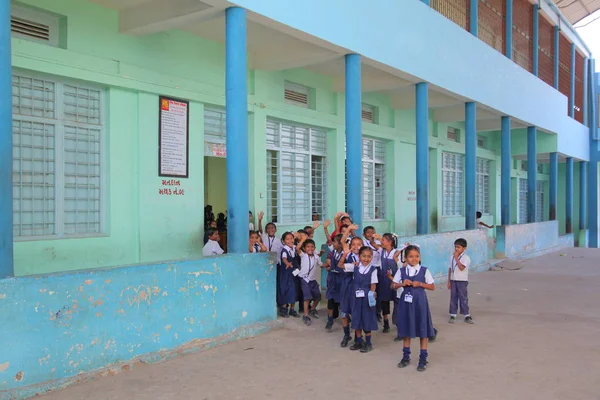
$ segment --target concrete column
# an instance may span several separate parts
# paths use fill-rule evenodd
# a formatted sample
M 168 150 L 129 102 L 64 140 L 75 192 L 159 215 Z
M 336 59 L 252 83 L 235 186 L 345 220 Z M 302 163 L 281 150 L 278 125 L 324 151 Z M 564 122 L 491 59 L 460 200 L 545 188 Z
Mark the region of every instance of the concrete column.
M 554 88 L 558 90 L 559 86 L 559 57 L 560 53 L 559 48 L 560 29 L 559 26 L 554 26 L 553 34 L 554 52 L 553 68 L 554 84 Z
M 537 77 L 539 73 L 539 8 L 540 10 L 539 4 L 533 4 L 533 30 L 532 45 L 533 49 L 532 56 L 532 73 Z
M 513 0 L 506 0 L 506 7 L 505 30 L 505 54 L 507 58 L 512 59 L 513 51 Z
M 476 124 L 476 104 L 473 102 L 467 102 L 465 105 L 465 187 L 465 196 L 466 202 L 465 206 L 466 218 L 465 225 L 467 230 L 476 228 L 476 149 L 477 145 Z
M 345 87 L 346 91 L 345 104 L 346 140 L 346 165 L 348 177 L 362 177 L 362 101 L 361 78 L 361 56 L 357 54 L 349 54 L 345 56 Z M 348 179 L 347 182 L 348 211 L 354 223 L 362 227 L 363 206 L 362 201 L 363 192 L 362 179 Z
M 535 126 L 529 126 L 527 129 L 527 175 L 528 179 L 527 192 L 527 222 L 531 223 L 535 222 L 536 210 L 536 193 L 537 185 L 536 187 L 537 171 L 537 130 Z
M 579 230 L 587 229 L 587 175 L 588 163 L 582 160 L 579 164 L 580 171 L 579 192 Z
M 570 94 L 568 102 L 569 106 L 569 116 L 574 119 L 575 109 L 574 111 L 575 88 L 575 76 L 576 54 L 576 48 L 574 42 L 571 45 L 571 64 L 570 87 Z
M 0 104 L 3 104 L 0 108 L 0 189 L 2 193 L 0 197 L 0 279 L 14 275 L 13 252 L 13 231 L 12 188 L 12 154 L 13 150 L 12 135 L 12 81 L 11 58 L 11 31 L 10 24 L 11 4 L 10 0 L 0 0 Z
M 246 10 L 238 7 L 231 7 L 226 10 L 226 141 L 228 156 L 226 160 L 227 174 L 228 250 L 232 253 L 248 253 L 248 221 L 249 201 L 248 128 L 247 95 L 247 29 Z
M 478 6 L 479 0 L 470 0 L 470 23 L 469 30 L 472 35 L 476 37 L 478 37 Z
M 588 73 L 589 75 L 588 80 L 589 90 L 588 94 L 589 98 L 589 111 L 588 115 L 589 129 L 590 159 L 588 170 L 588 223 L 589 235 L 588 246 L 592 248 L 598 248 L 599 243 L 598 236 L 598 209 L 599 205 L 598 198 L 598 158 L 599 154 L 598 149 L 598 142 L 594 139 L 597 133 L 598 113 L 598 99 L 597 76 L 595 69 L 595 61 L 593 58 L 589 60 Z
M 566 201 L 565 219 L 566 225 L 566 233 L 569 234 L 573 232 L 572 226 L 573 216 L 573 172 L 574 162 L 572 157 L 568 157 L 566 160 L 566 189 L 565 193 Z
M 550 153 L 549 174 L 549 220 L 557 220 L 558 189 L 558 153 L 554 152 Z
M 417 234 L 421 235 L 429 233 L 429 148 L 428 123 L 428 83 L 422 82 L 416 84 L 416 156 L 417 208 Z
M 501 119 L 501 225 L 511 225 L 511 189 L 510 185 L 511 179 L 511 168 L 512 164 L 511 149 L 511 121 L 509 116 L 503 116 Z

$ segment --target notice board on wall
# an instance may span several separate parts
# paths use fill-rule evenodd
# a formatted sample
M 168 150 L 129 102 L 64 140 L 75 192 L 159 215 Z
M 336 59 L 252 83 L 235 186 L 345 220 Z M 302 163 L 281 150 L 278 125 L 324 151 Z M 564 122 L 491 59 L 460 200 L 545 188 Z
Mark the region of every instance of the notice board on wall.
M 171 177 L 188 178 L 189 174 L 189 102 L 163 96 L 159 96 L 159 176 L 164 177 Z

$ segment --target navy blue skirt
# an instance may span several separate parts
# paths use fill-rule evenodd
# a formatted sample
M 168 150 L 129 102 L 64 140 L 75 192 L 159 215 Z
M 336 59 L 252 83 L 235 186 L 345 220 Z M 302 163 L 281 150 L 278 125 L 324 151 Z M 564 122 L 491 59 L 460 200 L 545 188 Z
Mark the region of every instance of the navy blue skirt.
M 281 264 L 280 268 L 279 291 L 279 300 L 281 305 L 288 304 L 294 304 L 297 300 L 297 295 L 296 286 L 297 282 L 295 278 L 292 273 L 293 269 L 291 268 L 287 268 Z
M 424 289 L 420 288 L 412 288 L 411 293 L 413 297 L 412 303 L 405 302 L 404 297 L 407 292 L 406 287 L 395 307 L 394 314 L 394 322 L 398 329 L 399 337 L 420 338 L 427 338 L 435 336 L 427 298 Z
M 376 306 L 370 307 L 368 300 L 367 293 L 365 293 L 365 297 L 357 298 L 354 294 L 352 309 L 352 317 L 351 328 L 355 330 L 372 331 L 378 331 L 378 325 L 376 311 Z

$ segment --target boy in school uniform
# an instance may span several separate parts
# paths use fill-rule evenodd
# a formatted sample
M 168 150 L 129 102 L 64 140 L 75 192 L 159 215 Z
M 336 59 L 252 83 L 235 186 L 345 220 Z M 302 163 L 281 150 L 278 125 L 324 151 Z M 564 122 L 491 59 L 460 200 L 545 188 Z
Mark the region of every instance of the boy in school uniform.
M 207 231 L 208 238 L 207 242 L 203 248 L 203 256 L 208 257 L 218 255 L 222 255 L 224 252 L 218 243 L 220 239 L 219 235 L 218 230 L 210 228 Z
M 467 247 L 467 241 L 462 238 L 458 238 L 454 243 L 455 250 L 451 258 L 448 273 L 448 279 L 447 286 L 451 293 L 449 312 L 450 316 L 449 323 L 454 324 L 456 320 L 459 303 L 460 305 L 460 311 L 465 317 L 464 321 L 469 324 L 475 324 L 469 312 L 467 285 L 468 287 L 468 278 L 471 261 L 469 257 L 465 252 Z
M 303 300 L 303 310 L 304 312 L 303 321 L 305 325 L 310 326 L 312 322 L 311 317 L 317 319 L 319 318 L 317 307 L 321 299 L 321 291 L 316 279 L 317 272 L 319 272 L 323 264 L 320 258 L 315 253 L 316 246 L 314 241 L 305 234 L 300 234 L 300 239 L 295 250 L 300 256 L 300 271 L 298 276 L 301 282 L 301 288 Z
M 482 216 L 482 213 L 478 211 L 476 213 L 476 220 L 477 228 L 480 229 L 491 229 L 495 227 L 493 225 L 489 225 L 485 223 L 481 220 Z

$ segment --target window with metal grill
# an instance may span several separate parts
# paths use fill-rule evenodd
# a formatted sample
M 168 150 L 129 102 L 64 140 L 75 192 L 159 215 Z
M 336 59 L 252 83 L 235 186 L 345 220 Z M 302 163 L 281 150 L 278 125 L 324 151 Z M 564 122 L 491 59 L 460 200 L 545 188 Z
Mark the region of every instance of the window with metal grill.
M 442 191 L 443 197 L 442 201 L 443 205 L 442 211 L 442 215 L 447 217 L 452 216 L 464 216 L 463 209 L 463 184 L 464 156 L 460 154 L 444 152 L 442 154 Z
M 519 198 L 518 200 L 519 204 L 519 208 L 518 223 L 522 224 L 527 223 L 527 178 L 519 178 L 519 192 L 518 190 Z
M 19 6 L 13 5 L 11 8 L 11 33 L 13 37 L 37 42 L 47 44 L 53 46 L 58 46 L 59 40 L 59 18 L 51 14 Z
M 386 142 L 378 139 L 363 138 L 362 143 L 362 154 L 363 170 L 362 174 L 363 194 L 363 218 L 367 220 L 378 220 L 386 218 L 386 176 L 385 171 L 386 149 Z M 347 168 L 345 168 L 345 209 L 348 210 L 347 173 Z
M 373 123 L 377 123 L 377 107 L 367 104 L 363 103 L 362 106 L 362 120 L 366 122 Z
M 478 136 L 477 139 L 477 147 L 485 149 L 486 147 L 486 138 L 482 137 L 483 136 Z
M 286 103 L 295 105 L 300 106 L 305 108 L 309 108 L 310 104 L 310 93 L 311 89 L 309 87 L 302 85 L 286 81 L 284 87 L 284 96 Z
M 447 139 L 451 141 L 458 142 L 460 142 L 460 130 L 452 127 L 448 127 L 447 132 Z
M 545 181 L 537 181 L 536 184 L 536 222 L 543 222 L 544 209 Z
M 476 163 L 476 209 L 484 214 L 490 214 L 490 161 L 485 159 L 477 158 Z
M 292 222 L 306 222 L 312 220 L 312 214 L 316 214 L 323 218 L 327 211 L 326 152 L 326 131 L 320 129 L 282 121 L 268 120 L 266 133 L 267 151 L 267 207 L 272 221 L 285 223 Z
M 102 165 L 103 117 L 103 90 L 51 79 L 28 76 L 20 73 L 12 76 L 13 131 L 13 231 L 16 238 L 56 236 L 61 237 L 76 237 L 102 233 L 103 227 L 102 191 L 103 187 Z

